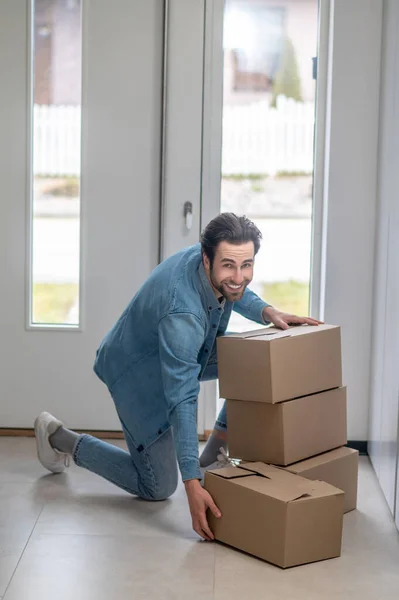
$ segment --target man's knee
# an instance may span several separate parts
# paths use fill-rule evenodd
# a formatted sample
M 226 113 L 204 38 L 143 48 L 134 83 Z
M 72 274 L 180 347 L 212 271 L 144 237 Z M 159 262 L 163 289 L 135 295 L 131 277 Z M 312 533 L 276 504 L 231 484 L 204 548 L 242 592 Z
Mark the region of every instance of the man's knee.
M 146 449 L 144 463 L 146 468 L 142 473 L 141 479 L 142 497 L 149 500 L 158 501 L 164 500 L 170 497 L 176 490 L 178 483 L 178 469 L 173 437 L 170 426 L 158 439 Z
M 155 477 L 154 483 L 143 486 L 142 493 L 140 494 L 142 498 L 151 501 L 163 501 L 173 495 L 177 488 L 178 482 L 178 469 L 176 468 L 165 471 L 157 477 Z
M 174 494 L 177 488 L 178 482 L 178 474 L 177 469 L 173 472 L 167 474 L 168 476 L 161 479 L 151 492 L 151 500 L 156 501 L 162 501 L 167 499 Z

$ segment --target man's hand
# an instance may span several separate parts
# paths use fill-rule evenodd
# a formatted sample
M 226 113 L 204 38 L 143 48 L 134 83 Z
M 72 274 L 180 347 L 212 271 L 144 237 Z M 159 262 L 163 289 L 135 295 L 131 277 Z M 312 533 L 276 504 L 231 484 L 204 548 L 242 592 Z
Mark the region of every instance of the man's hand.
M 202 487 L 199 480 L 195 479 L 185 481 L 185 487 L 188 499 L 192 520 L 192 526 L 195 532 L 206 540 L 213 540 L 214 536 L 209 527 L 206 516 L 206 510 L 209 508 L 216 517 L 221 517 L 221 514 L 209 493 L 204 489 Z
M 315 326 L 324 323 L 318 320 L 308 317 L 301 317 L 283 312 L 278 310 L 270 306 L 268 306 L 263 309 L 263 317 L 265 321 L 270 321 L 277 327 L 285 330 L 289 328 L 289 325 L 295 325 L 306 324 Z

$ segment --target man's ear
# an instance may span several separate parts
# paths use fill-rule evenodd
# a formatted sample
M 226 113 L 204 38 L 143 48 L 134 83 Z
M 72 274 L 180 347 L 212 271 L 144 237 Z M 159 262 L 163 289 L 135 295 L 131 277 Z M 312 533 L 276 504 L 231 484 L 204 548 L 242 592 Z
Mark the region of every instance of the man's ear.
M 209 259 L 205 253 L 202 253 L 202 257 L 204 266 L 206 269 L 209 269 L 210 265 L 210 263 Z

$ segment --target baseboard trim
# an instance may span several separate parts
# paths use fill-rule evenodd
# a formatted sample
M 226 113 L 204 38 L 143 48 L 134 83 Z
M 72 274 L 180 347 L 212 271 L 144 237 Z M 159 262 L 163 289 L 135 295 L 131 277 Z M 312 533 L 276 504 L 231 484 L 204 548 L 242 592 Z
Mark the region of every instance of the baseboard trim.
M 0 437 L 34 437 L 34 429 L 28 428 L 0 428 Z M 109 431 L 87 430 L 73 430 L 79 433 L 86 433 L 100 439 L 124 439 L 123 432 L 121 431 Z M 204 434 L 198 435 L 198 440 L 202 442 L 207 441 L 211 434 L 213 430 L 205 430 Z
M 34 429 L 26 428 L 0 428 L 0 437 L 34 437 Z M 124 437 L 122 431 L 109 431 L 87 430 L 73 430 L 79 433 L 86 433 L 100 439 L 123 439 Z
M 34 437 L 34 430 L 30 428 L 0 428 L 0 437 Z M 100 439 L 124 439 L 123 432 L 121 431 L 109 431 L 87 430 L 74 430 L 78 433 L 86 433 Z M 345 446 L 358 450 L 360 455 L 364 456 L 368 456 L 367 441 L 349 440 Z M 207 441 L 212 433 L 212 430 L 205 430 L 203 434 L 198 435 L 198 440 L 201 442 Z
M 368 456 L 368 447 L 367 449 L 368 444 L 367 441 L 358 441 L 348 440 L 346 446 L 353 449 L 358 450 L 360 455 L 364 456 Z
M 203 434 L 199 434 L 198 438 L 200 442 L 201 441 L 207 441 L 211 435 L 213 430 L 205 430 Z

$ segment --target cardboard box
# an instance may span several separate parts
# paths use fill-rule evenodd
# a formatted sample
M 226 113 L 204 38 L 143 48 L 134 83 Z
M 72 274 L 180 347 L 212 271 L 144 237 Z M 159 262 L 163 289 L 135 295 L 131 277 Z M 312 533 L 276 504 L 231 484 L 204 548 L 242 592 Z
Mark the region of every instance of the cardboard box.
M 324 481 L 344 491 L 345 495 L 344 512 L 348 512 L 356 508 L 357 504 L 358 474 L 358 465 L 359 451 L 345 447 L 342 447 L 326 453 L 307 459 L 284 468 L 293 473 L 312 480 L 319 480 Z
M 260 461 L 277 465 L 285 466 L 344 445 L 347 441 L 346 388 L 342 387 L 277 404 L 273 404 L 235 400 L 227 400 L 228 443 L 230 456 L 248 461 Z
M 231 334 L 217 338 L 218 367 L 220 396 L 224 398 L 262 402 L 276 403 L 298 397 L 341 386 L 342 382 L 341 345 L 340 327 L 331 325 L 305 326 L 292 327 L 285 331 L 274 328 L 270 328 L 239 334 Z
M 222 517 L 217 519 L 208 511 L 207 515 L 210 526 L 217 540 L 284 568 L 340 556 L 342 533 L 344 498 L 344 492 L 324 482 L 311 481 L 280 469 L 259 462 L 205 472 L 205 487 L 211 495 L 222 513 Z

